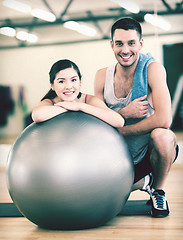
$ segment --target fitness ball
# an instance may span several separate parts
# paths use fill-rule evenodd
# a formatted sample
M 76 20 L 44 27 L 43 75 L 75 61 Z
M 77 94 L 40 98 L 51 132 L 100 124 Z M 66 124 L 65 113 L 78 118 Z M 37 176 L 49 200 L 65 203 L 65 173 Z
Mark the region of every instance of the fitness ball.
M 92 228 L 100 226 L 105 224 L 119 213 L 127 200 L 130 193 L 133 182 L 134 175 L 133 164 L 128 151 L 127 146 L 123 138 L 115 128 L 93 116 L 80 112 L 67 112 L 41 123 L 32 123 L 22 132 L 13 145 L 8 157 L 7 174 L 9 192 L 13 201 L 20 212 L 29 220 L 42 228 L 53 229 L 71 230 Z

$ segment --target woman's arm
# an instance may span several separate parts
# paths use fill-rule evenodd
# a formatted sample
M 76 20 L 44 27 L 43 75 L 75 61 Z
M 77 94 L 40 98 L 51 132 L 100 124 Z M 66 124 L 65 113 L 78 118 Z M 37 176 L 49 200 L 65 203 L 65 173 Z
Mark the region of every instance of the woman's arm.
M 88 95 L 87 100 L 87 105 L 86 103 L 84 107 L 83 105 L 83 110 L 81 111 L 91 114 L 96 117 L 97 117 L 106 122 L 114 127 L 123 127 L 124 125 L 124 118 L 118 113 L 114 111 L 107 107 L 105 103 L 101 100 L 98 98 L 94 96 Z
M 59 106 L 53 105 L 49 99 L 44 99 L 46 100 L 41 101 L 38 106 L 35 107 L 32 112 L 32 118 L 34 122 L 40 122 L 45 121 L 67 111 L 67 109 L 65 109 Z
M 103 101 L 96 97 L 91 95 L 88 95 L 87 98 L 87 103 L 75 102 L 60 102 L 56 105 L 58 105 L 68 110 L 77 111 L 82 111 L 89 114 L 94 116 L 106 122 L 114 127 L 118 127 L 119 128 L 124 126 L 124 120 L 121 115 L 107 107 Z

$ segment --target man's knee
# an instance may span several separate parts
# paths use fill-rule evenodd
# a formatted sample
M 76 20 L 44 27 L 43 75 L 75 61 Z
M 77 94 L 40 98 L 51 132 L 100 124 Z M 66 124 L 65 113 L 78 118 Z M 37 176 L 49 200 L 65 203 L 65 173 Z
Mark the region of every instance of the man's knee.
M 164 148 L 168 147 L 169 148 L 173 147 L 173 149 L 176 145 L 176 137 L 175 135 L 171 130 L 167 129 L 159 128 L 157 128 L 153 130 L 150 135 L 152 145 L 154 146 L 152 147 L 159 148 Z

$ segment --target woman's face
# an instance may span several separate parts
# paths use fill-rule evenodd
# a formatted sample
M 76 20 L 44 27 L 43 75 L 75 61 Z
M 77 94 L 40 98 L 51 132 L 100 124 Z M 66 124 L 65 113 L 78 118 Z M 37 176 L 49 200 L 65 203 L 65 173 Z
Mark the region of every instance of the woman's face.
M 51 84 L 51 88 L 55 91 L 60 100 L 65 101 L 74 101 L 77 97 L 80 91 L 80 84 L 81 82 L 77 73 L 75 69 L 73 68 L 68 68 L 63 70 L 62 70 L 57 73 L 53 84 Z

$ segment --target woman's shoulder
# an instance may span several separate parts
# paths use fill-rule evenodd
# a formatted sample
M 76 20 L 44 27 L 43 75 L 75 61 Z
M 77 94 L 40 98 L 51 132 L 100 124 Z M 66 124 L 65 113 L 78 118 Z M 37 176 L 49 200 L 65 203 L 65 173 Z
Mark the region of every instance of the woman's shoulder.
M 46 104 L 50 104 L 54 105 L 56 102 L 56 100 L 55 99 L 45 98 L 46 99 L 42 100 L 42 103 Z
M 85 94 L 85 103 L 90 104 L 92 104 L 96 102 L 100 102 L 103 101 L 96 96 L 91 94 Z

